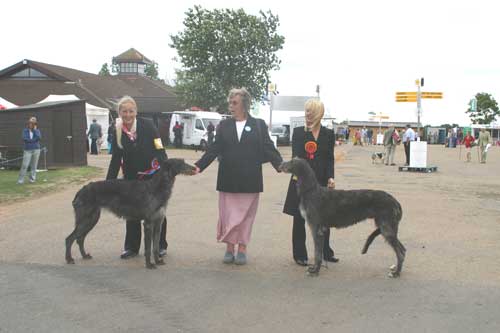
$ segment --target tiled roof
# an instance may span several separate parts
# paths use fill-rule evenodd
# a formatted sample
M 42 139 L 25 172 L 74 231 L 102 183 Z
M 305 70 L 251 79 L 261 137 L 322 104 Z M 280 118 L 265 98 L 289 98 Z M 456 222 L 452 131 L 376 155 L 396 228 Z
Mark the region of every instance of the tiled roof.
M 172 87 L 144 76 L 102 76 L 70 68 L 28 60 L 24 60 L 16 64 L 0 71 L 0 96 L 18 105 L 25 105 L 35 103 L 52 94 L 73 94 L 95 105 L 112 109 L 112 100 L 116 100 L 125 95 L 131 96 L 135 98 L 146 98 L 150 97 L 167 99 L 171 101 L 175 101 L 177 98 Z M 51 79 L 37 80 L 15 80 L 9 79 L 10 75 L 27 67 L 32 67 L 47 75 Z M 176 102 L 168 103 L 176 106 Z M 155 101 L 147 104 L 154 105 Z
M 147 64 L 151 64 L 153 62 L 150 60 L 141 53 L 135 49 L 133 48 L 128 49 L 128 50 L 113 58 L 113 62 L 142 62 Z

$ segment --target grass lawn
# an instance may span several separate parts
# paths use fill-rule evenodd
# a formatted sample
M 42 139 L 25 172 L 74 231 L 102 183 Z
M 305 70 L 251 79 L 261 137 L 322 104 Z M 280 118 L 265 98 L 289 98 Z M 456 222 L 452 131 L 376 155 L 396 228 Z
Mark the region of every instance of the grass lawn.
M 58 190 L 68 184 L 78 183 L 82 183 L 100 174 L 101 169 L 87 166 L 85 167 L 80 167 L 51 170 L 37 173 L 37 183 L 30 183 L 27 176 L 23 185 L 17 184 L 19 170 L 0 170 L 0 204 L 37 196 L 41 194 Z

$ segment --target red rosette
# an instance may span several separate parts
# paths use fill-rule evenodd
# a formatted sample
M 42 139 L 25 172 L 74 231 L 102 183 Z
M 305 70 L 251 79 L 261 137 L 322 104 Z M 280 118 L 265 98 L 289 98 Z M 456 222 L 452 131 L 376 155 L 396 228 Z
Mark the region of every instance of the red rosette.
M 313 159 L 314 158 L 314 154 L 317 150 L 317 143 L 313 141 L 310 141 L 306 142 L 304 147 L 307 154 L 307 158 L 309 159 Z
M 155 157 L 152 161 L 151 165 L 152 167 L 152 169 L 157 170 L 160 168 L 160 164 L 158 160 Z

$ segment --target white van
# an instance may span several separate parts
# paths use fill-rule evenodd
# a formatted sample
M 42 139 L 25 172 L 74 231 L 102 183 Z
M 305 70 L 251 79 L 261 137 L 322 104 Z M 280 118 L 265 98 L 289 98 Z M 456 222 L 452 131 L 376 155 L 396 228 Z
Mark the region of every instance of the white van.
M 206 150 L 208 143 L 207 127 L 211 121 L 215 129 L 222 119 L 222 117 L 218 112 L 198 111 L 173 111 L 170 126 L 170 142 L 174 142 L 174 135 L 173 128 L 177 120 L 183 127 L 183 145 L 199 146 L 201 150 Z

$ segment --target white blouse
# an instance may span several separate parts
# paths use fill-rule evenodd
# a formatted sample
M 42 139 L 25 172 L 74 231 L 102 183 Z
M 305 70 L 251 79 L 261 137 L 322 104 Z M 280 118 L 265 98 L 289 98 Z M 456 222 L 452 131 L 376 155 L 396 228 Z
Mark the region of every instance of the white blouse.
M 244 121 L 236 121 L 236 125 L 238 140 L 239 141 L 241 140 L 241 136 L 245 126 L 246 122 L 246 120 L 242 120 Z

